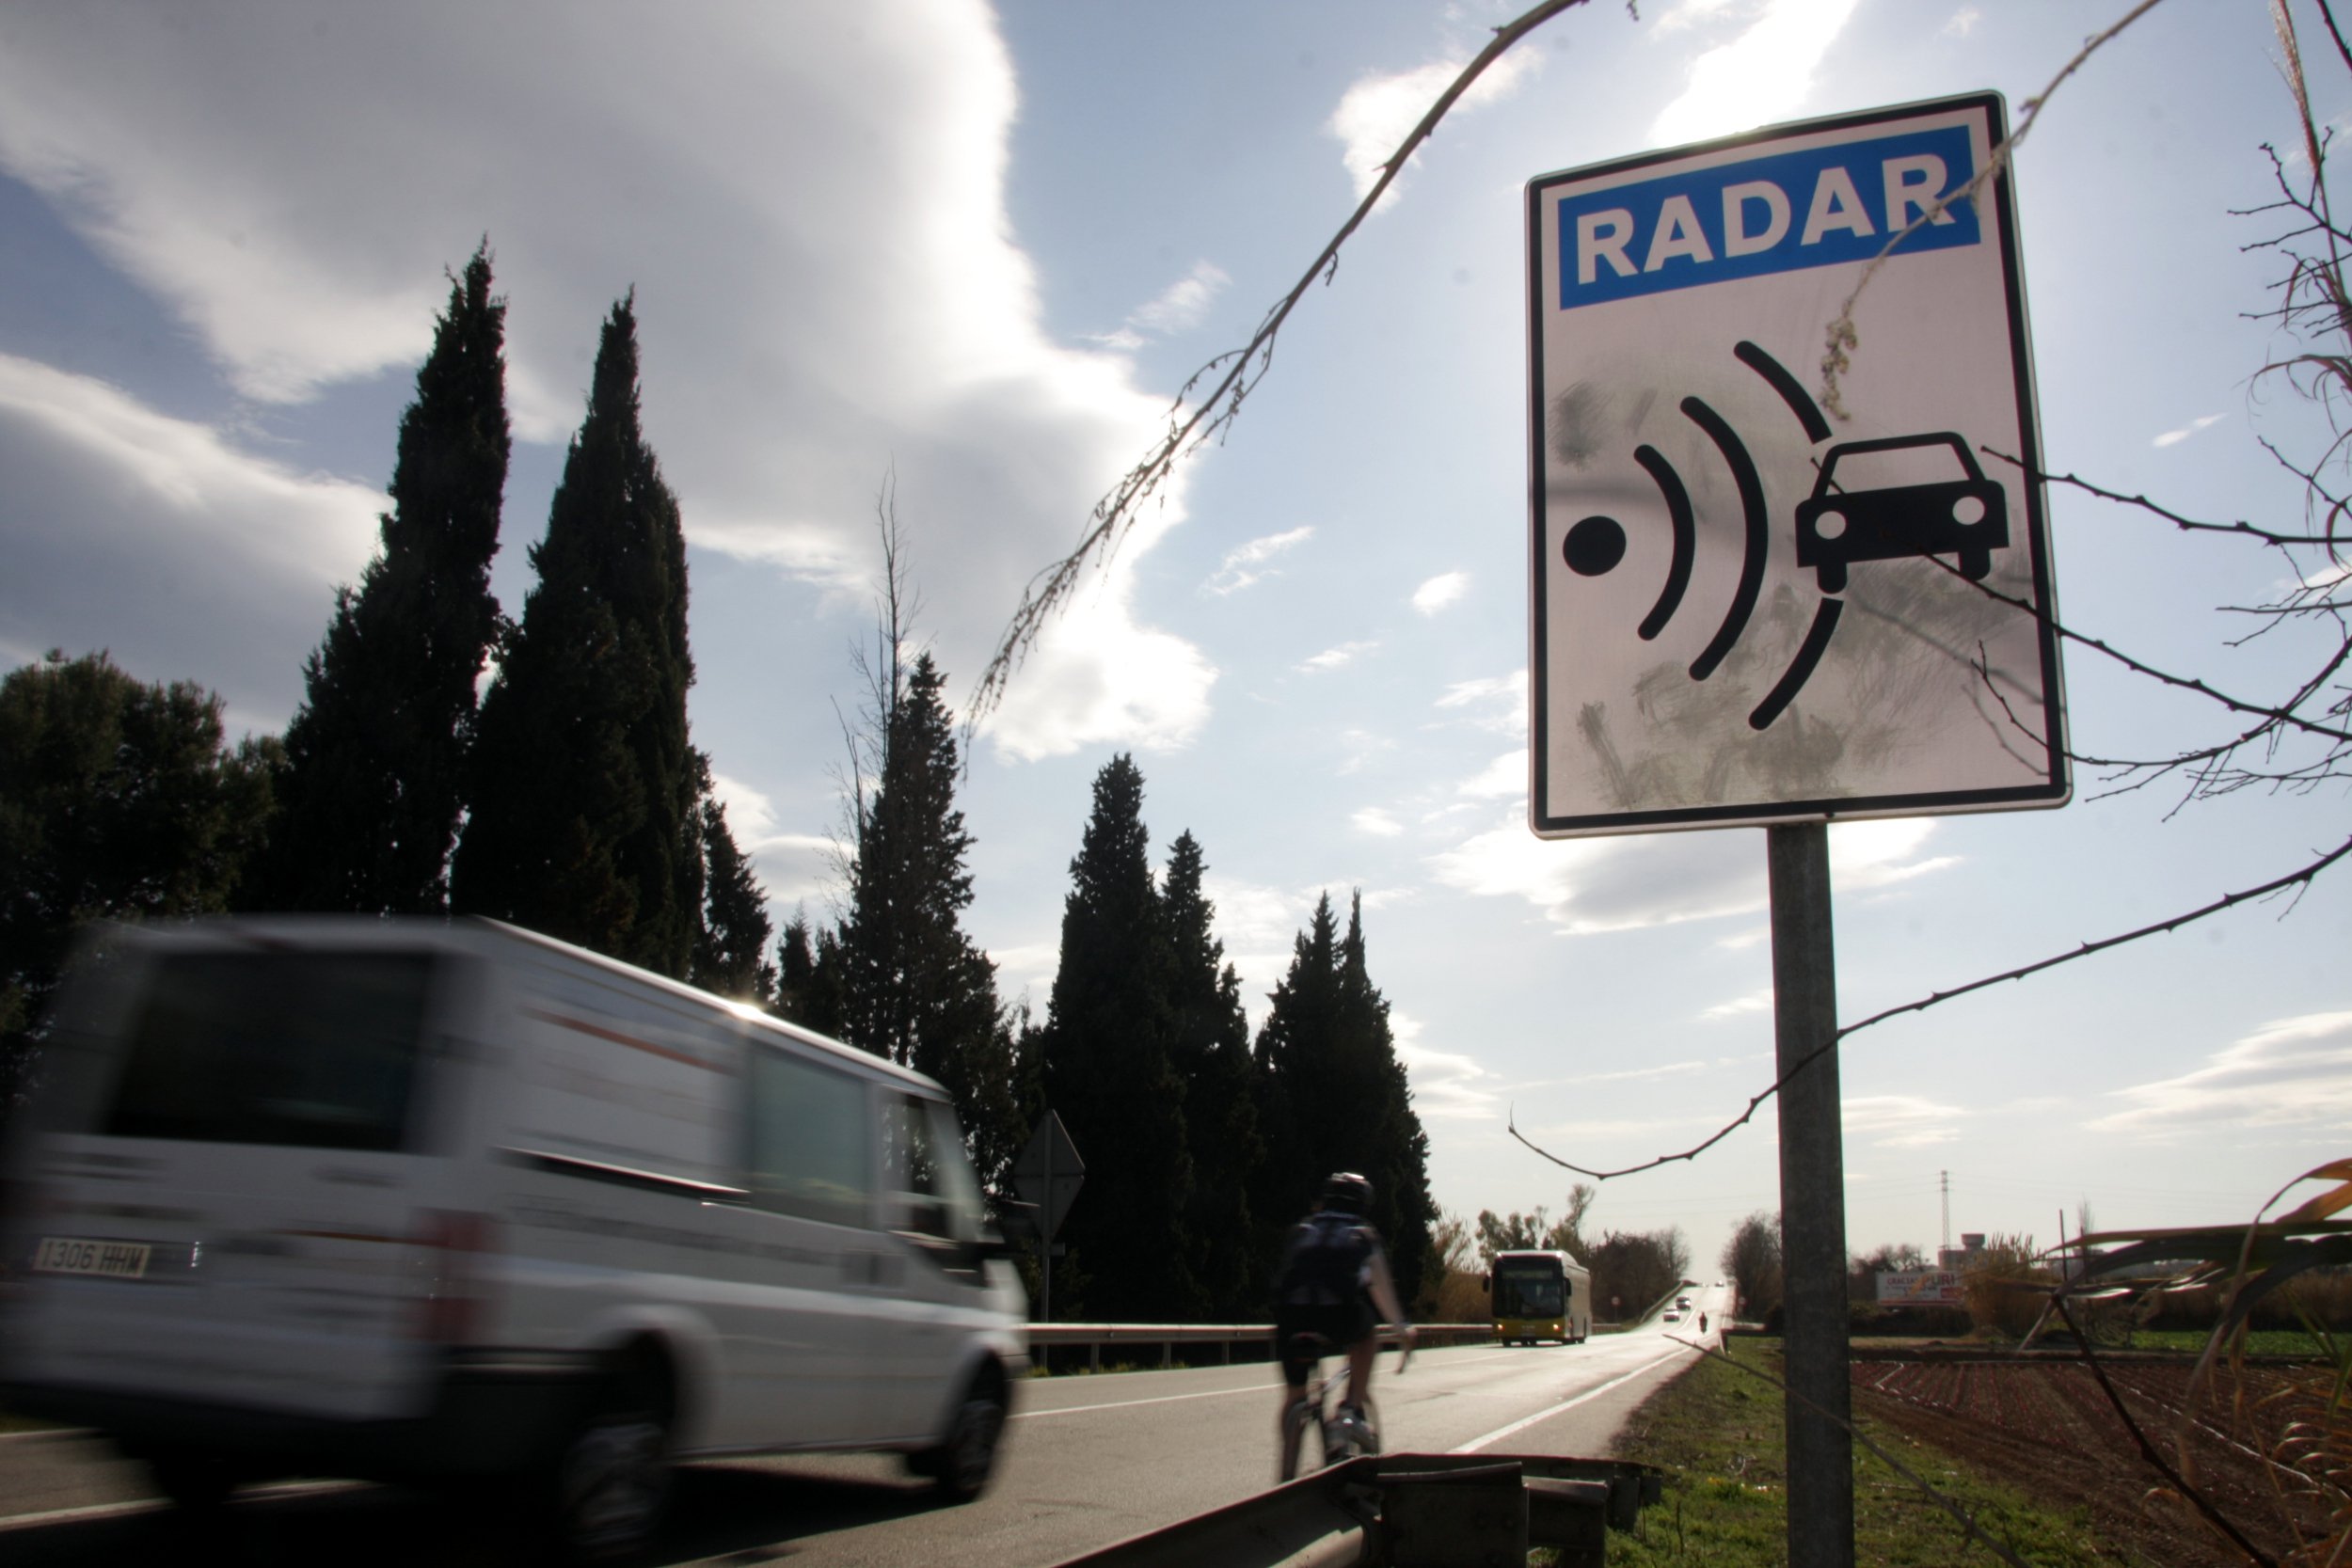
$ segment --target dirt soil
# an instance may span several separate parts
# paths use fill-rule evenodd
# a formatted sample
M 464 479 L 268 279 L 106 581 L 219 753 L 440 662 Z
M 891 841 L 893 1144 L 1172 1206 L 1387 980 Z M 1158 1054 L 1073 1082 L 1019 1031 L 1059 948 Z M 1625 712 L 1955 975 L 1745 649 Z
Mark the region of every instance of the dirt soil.
M 2326 1497 L 2264 1457 L 2280 1451 L 2289 1423 L 2311 1412 L 2293 1393 L 2312 1373 L 2293 1368 L 2248 1367 L 2241 1382 L 2224 1370 L 2216 1387 L 2192 1397 L 2190 1359 L 2100 1356 L 2100 1366 L 2149 1444 L 2263 1555 L 2253 1559 L 2202 1519 L 2148 1458 L 2079 1354 L 1997 1355 L 1929 1350 L 1879 1360 L 1864 1343 L 1855 1345 L 1852 1365 L 1856 1410 L 1927 1444 L 1958 1454 L 1979 1469 L 2043 1502 L 2087 1508 L 2101 1540 L 2128 1560 L 2173 1568 L 2236 1568 L 2251 1560 L 2290 1561 L 2297 1544 L 2326 1538 L 2328 1504 L 2345 1501 L 2341 1492 Z

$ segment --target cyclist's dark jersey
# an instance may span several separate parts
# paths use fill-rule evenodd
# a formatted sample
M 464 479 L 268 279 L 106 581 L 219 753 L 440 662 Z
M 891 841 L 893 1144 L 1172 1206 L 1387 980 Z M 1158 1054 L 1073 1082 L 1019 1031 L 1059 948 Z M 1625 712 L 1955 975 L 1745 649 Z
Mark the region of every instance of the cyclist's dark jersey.
M 1382 1248 L 1376 1230 L 1359 1217 L 1327 1210 L 1309 1216 L 1292 1230 L 1276 1278 L 1274 1306 L 1279 1310 L 1285 1307 L 1340 1307 L 1362 1300 L 1369 1287 L 1372 1259 Z
M 1382 1248 L 1376 1230 L 1359 1217 L 1328 1211 L 1312 1214 L 1293 1229 L 1276 1275 L 1274 1295 L 1275 1350 L 1288 1386 L 1302 1388 L 1312 1362 L 1321 1354 L 1341 1354 L 1375 1331 L 1377 1320 L 1369 1293 L 1372 1259 Z M 1327 1343 L 1318 1348 L 1297 1343 L 1299 1335 L 1317 1335 Z

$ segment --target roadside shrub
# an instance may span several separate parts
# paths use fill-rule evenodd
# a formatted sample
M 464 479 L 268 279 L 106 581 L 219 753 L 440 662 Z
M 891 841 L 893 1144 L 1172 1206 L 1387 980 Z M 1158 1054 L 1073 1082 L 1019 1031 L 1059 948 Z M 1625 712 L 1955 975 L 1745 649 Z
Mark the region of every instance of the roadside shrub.
M 1963 1278 L 1967 1315 L 1973 1327 L 2019 1338 L 2030 1330 L 2042 1311 L 2049 1288 L 2058 1283 L 2058 1273 L 2034 1261 L 2039 1254 L 2030 1236 L 2009 1234 L 1992 1236 Z

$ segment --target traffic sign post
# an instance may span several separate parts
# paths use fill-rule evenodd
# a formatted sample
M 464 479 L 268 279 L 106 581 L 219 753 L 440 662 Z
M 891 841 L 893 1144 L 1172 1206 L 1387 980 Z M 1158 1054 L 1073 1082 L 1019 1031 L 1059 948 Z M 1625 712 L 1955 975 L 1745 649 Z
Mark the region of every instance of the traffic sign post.
M 1035 1211 L 1039 1235 L 1041 1279 L 1041 1321 L 1051 1321 L 1052 1259 L 1059 1249 L 1052 1243 L 1084 1182 L 1084 1165 L 1058 1115 L 1049 1109 L 1037 1125 L 1010 1172 L 1020 1199 Z
M 1769 829 L 1788 1387 L 1788 1560 L 1817 1568 L 1853 1563 L 1843 1184 L 1828 825 L 1832 819 L 2060 806 L 2071 793 L 2037 423 L 2013 206 L 2005 167 L 1978 182 L 2006 133 L 2001 100 L 1987 94 L 1824 119 L 1534 180 L 1530 184 L 1531 828 L 1543 838 L 1750 824 Z M 1807 376 L 1836 366 L 1835 391 Z

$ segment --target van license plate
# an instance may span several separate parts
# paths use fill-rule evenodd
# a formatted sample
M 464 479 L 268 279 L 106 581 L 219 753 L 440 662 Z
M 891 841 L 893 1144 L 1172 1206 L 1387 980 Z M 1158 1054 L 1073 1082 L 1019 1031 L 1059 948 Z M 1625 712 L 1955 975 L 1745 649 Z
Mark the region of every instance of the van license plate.
M 148 1243 L 64 1237 L 43 1237 L 33 1262 L 34 1272 L 137 1279 L 146 1274 L 151 1249 Z

